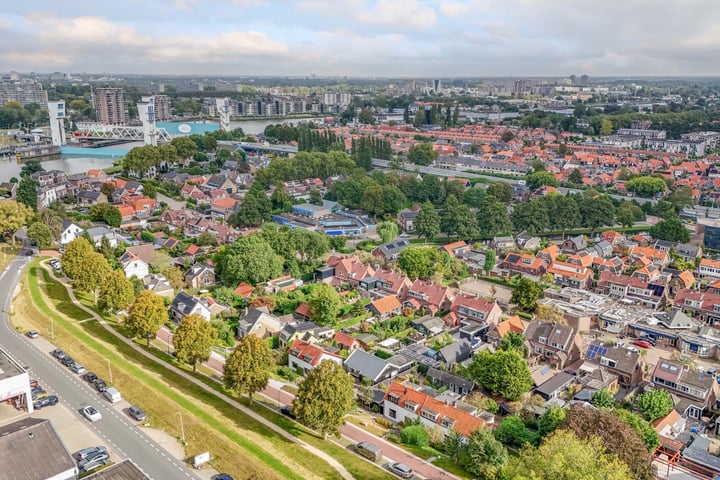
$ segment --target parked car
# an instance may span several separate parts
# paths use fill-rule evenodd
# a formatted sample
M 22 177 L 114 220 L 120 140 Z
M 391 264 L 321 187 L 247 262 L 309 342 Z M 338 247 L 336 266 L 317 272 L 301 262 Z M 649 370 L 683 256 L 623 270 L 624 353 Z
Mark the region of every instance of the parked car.
M 29 383 L 30 383 L 30 387 L 33 388 L 38 387 L 39 385 L 38 381 L 35 379 L 31 379 Z
M 40 387 L 36 387 L 31 390 L 31 397 L 32 401 L 35 401 L 48 396 L 50 395 L 42 388 Z
M 81 473 L 90 472 L 109 463 L 110 462 L 108 453 L 99 452 L 77 463 Z
M 82 409 L 83 416 L 92 422 L 98 421 L 102 419 L 102 415 L 95 407 L 91 406 L 87 406 Z
M 351 447 L 354 452 L 372 461 L 379 461 L 382 457 L 382 450 L 377 446 L 369 442 L 361 442 Z
M 63 350 L 59 349 L 55 349 L 52 353 L 52 354 L 56 359 L 61 360 L 66 356 L 65 352 Z
M 636 340 L 632 342 L 632 344 L 641 348 L 643 348 L 648 349 L 652 347 L 651 343 L 646 340 Z
M 70 370 L 74 373 L 79 374 L 86 372 L 86 370 L 84 366 L 78 363 L 74 363 L 74 364 L 70 366 Z
M 283 415 L 287 416 L 292 419 L 296 419 L 296 417 L 289 406 L 285 406 L 281 408 L 280 411 Z
M 107 385 L 105 381 L 97 377 L 93 383 L 94 388 L 99 392 L 103 392 L 107 389 Z
M 33 403 L 33 408 L 37 410 L 43 408 L 47 406 L 51 406 L 56 405 L 59 401 L 58 397 L 54 395 L 50 395 L 39 399 Z
M 211 478 L 211 480 L 234 480 L 234 478 L 230 475 L 226 473 L 218 473 L 220 474 L 213 475 Z
M 129 407 L 128 412 L 131 417 L 138 421 L 142 421 L 146 420 L 147 416 L 145 412 L 139 407 L 135 405 L 133 405 Z
M 411 478 L 413 473 L 412 469 L 406 465 L 401 463 L 390 463 L 385 466 L 389 471 L 397 475 L 402 478 L 407 479 Z
M 66 356 L 61 359 L 61 362 L 64 366 L 69 367 L 75 364 L 75 362 L 73 358 L 69 356 Z
M 31 339 L 34 339 L 39 337 L 39 332 L 35 330 L 29 330 L 26 334 L 27 337 Z
M 116 403 L 122 401 L 122 397 L 120 393 L 116 388 L 112 387 L 107 387 L 102 393 L 105 398 L 111 403 Z
M 107 448 L 104 446 L 98 446 L 94 447 L 91 447 L 81 450 L 74 455 L 74 458 L 79 461 L 87 458 L 90 456 L 99 452 L 107 453 Z
M 86 381 L 91 383 L 93 382 L 98 378 L 96 374 L 92 372 L 87 372 L 81 377 Z

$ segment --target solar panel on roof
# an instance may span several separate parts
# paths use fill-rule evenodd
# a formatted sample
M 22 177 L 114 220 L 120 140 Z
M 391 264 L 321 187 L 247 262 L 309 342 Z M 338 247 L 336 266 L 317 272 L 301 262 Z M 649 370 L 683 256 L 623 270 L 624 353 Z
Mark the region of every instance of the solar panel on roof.
M 608 350 L 606 347 L 598 346 L 597 346 L 596 350 L 598 354 L 603 355 L 605 355 L 606 354 Z
M 550 372 L 550 368 L 546 366 L 541 369 L 541 373 L 542 375 L 546 375 Z

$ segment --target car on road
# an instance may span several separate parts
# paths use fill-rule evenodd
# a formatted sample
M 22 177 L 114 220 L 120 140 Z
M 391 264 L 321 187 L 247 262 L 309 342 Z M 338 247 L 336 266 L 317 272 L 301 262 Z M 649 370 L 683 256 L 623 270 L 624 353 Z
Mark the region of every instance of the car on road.
M 28 330 L 30 331 L 26 332 L 26 336 L 31 339 L 34 339 L 39 337 L 39 332 L 35 330 Z
M 96 378 L 93 383 L 94 388 L 99 392 L 103 392 L 107 389 L 107 385 L 105 381 L 99 378 Z
M 74 458 L 78 461 L 84 460 L 90 456 L 99 452 L 107 453 L 107 448 L 104 446 L 97 446 L 93 447 L 90 447 L 79 451 L 74 454 Z
M 357 444 L 351 446 L 351 450 L 360 455 L 372 461 L 378 461 L 382 459 L 382 450 L 375 445 L 369 442 L 364 441 Z
M 64 351 L 60 349 L 57 349 L 53 350 L 52 354 L 56 359 L 61 360 L 65 357 L 66 357 L 66 355 Z
M 401 463 L 390 463 L 385 466 L 389 471 L 397 475 L 402 478 L 407 479 L 411 478 L 413 474 L 412 469 L 406 465 Z
M 95 407 L 91 406 L 87 406 L 82 409 L 83 416 L 92 422 L 98 421 L 102 419 L 102 415 Z
M 74 364 L 70 366 L 70 369 L 73 373 L 80 374 L 84 373 L 86 370 L 84 366 L 78 363 L 74 363 Z
M 51 406 L 56 405 L 59 401 L 58 397 L 54 395 L 51 395 L 41 398 L 33 403 L 33 408 L 36 410 L 43 408 L 47 406 Z
M 281 413 L 286 416 L 292 419 L 296 419 L 296 417 L 289 406 L 285 406 L 280 409 L 280 411 Z
M 652 347 L 651 343 L 646 340 L 636 340 L 632 342 L 632 344 L 641 348 L 643 348 L 648 349 Z
M 218 473 L 220 474 L 213 475 L 211 478 L 211 480 L 234 480 L 234 478 L 230 475 L 226 473 Z
M 86 381 L 91 383 L 93 382 L 98 378 L 96 374 L 92 372 L 87 372 L 81 377 Z
M 128 410 L 128 414 L 133 418 L 138 421 L 142 421 L 146 420 L 147 416 L 145 412 L 139 407 L 135 405 L 131 405 Z
M 66 356 L 61 359 L 61 362 L 64 366 L 69 367 L 75 364 L 75 362 L 73 358 L 69 356 Z

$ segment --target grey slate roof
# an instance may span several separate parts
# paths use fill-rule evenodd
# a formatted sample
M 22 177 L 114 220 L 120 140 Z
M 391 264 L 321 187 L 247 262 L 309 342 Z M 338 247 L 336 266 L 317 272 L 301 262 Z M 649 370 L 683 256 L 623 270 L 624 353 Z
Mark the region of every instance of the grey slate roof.
M 344 363 L 346 370 L 354 370 L 364 377 L 374 380 L 381 376 L 382 374 L 389 365 L 386 361 L 361 349 L 355 349 L 348 357 Z
M 563 388 L 575 378 L 571 374 L 564 372 L 559 372 L 541 385 L 535 389 L 539 394 L 546 396 L 550 396 L 559 389 Z
M 471 343 L 466 339 L 464 338 L 460 340 L 444 347 L 439 350 L 439 353 L 445 361 L 449 365 L 461 362 L 469 358 L 472 352 Z
M 427 373 L 427 377 L 433 380 L 435 383 L 451 385 L 455 385 L 459 390 L 472 391 L 475 385 L 474 382 L 465 378 L 457 376 L 432 367 L 430 367 Z
M 149 480 L 150 477 L 146 476 L 132 460 L 128 458 L 125 459 L 88 476 L 83 478 L 87 480 Z
M 62 473 L 72 470 L 75 466 L 73 459 L 49 420 L 28 417 L 4 426 L 0 428 L 0 464 L 2 468 L 0 475 L 4 480 L 41 479 L 52 478 Z
M 409 240 L 402 239 L 381 245 L 377 247 L 387 258 L 392 258 L 397 256 L 406 248 L 411 245 L 410 244 Z

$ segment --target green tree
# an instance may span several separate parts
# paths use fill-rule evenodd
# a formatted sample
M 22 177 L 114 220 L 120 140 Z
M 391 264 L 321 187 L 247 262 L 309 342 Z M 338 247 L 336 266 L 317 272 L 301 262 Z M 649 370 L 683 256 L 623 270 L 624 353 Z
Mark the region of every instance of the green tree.
M 308 373 L 304 381 L 300 384 L 298 392 L 293 402 L 293 411 L 300 422 L 324 435 L 337 432 L 339 427 L 344 423 L 343 418 L 350 410 L 354 404 L 353 380 L 345 371 L 342 366 L 332 361 L 325 360 Z
M 488 186 L 486 190 L 486 193 L 493 196 L 499 201 L 507 205 L 511 203 L 513 191 L 509 183 L 503 182 L 495 182 Z
M 643 441 L 650 452 L 654 452 L 656 448 L 660 445 L 660 442 L 658 434 L 650 423 L 638 415 L 634 414 L 627 410 L 620 408 L 616 408 L 612 412 L 625 423 L 630 426 Z
M 601 389 L 603 390 L 598 390 L 593 393 L 590 400 L 591 404 L 599 408 L 613 408 L 616 403 L 614 397 L 605 389 Z
M 583 183 L 583 176 L 579 169 L 576 168 L 570 173 L 568 177 L 568 181 L 576 185 L 582 185 Z
M 451 428 L 445 436 L 443 440 L 443 451 L 449 458 L 451 462 L 456 464 L 460 461 L 460 456 L 465 450 L 465 438 L 457 432 L 454 428 Z
M 665 416 L 673 409 L 674 405 L 673 399 L 667 391 L 662 389 L 654 389 L 641 394 L 637 398 L 637 408 L 649 423 L 657 419 Z
M 165 276 L 167 280 L 174 289 L 176 291 L 177 291 L 184 286 L 184 275 L 182 271 L 176 266 L 168 266 L 161 270 L 161 274 Z
M 565 419 L 566 415 L 564 409 L 559 407 L 551 407 L 541 416 L 538 422 L 538 434 L 542 437 L 544 437 L 555 431 L 558 427 Z
M 438 272 L 441 267 L 442 257 L 439 251 L 433 247 L 411 246 L 404 249 L 401 253 L 398 259 L 398 264 L 405 274 L 412 279 L 423 278 L 429 278 Z
M 21 203 L 11 200 L 0 200 L 0 232 L 6 239 L 10 238 L 14 247 L 15 243 L 15 233 L 21 228 L 29 223 L 32 219 L 34 215 L 31 208 Z
M 559 182 L 555 176 L 551 173 L 543 170 L 544 171 L 539 171 L 528 174 L 526 177 L 527 186 L 532 190 L 538 189 L 542 186 L 548 186 L 557 187 L 559 184 Z
M 632 226 L 635 222 L 636 212 L 634 211 L 633 204 L 629 202 L 624 202 L 617 210 L 616 221 L 624 227 L 628 228 Z
M 122 216 L 118 208 L 112 205 L 107 205 L 107 208 L 105 208 L 103 216 L 103 221 L 110 226 L 115 227 L 119 227 L 122 220 Z
M 64 252 L 61 257 L 61 264 L 64 272 L 69 278 L 74 278 L 82 267 L 83 260 L 92 253 L 94 253 L 94 247 L 84 238 L 80 237 L 75 239 L 66 246 Z
M 654 197 L 659 193 L 667 191 L 667 185 L 662 178 L 650 176 L 638 176 L 628 181 L 625 186 L 627 191 L 634 193 L 642 197 Z
M 509 331 L 502 339 L 500 343 L 498 348 L 501 350 L 510 351 L 516 351 L 522 355 L 526 340 L 525 335 L 521 332 L 515 332 Z
M 228 222 L 236 226 L 259 226 L 264 222 L 270 220 L 272 209 L 272 202 L 268 197 L 261 183 L 257 181 L 255 181 L 245 196 L 240 211 L 231 215 Z
M 480 234 L 485 237 L 492 237 L 501 234 L 511 233 L 512 229 L 512 225 L 508 216 L 507 207 L 491 195 L 487 195 L 482 200 L 479 208 L 477 217 Z
M 229 246 L 223 247 L 218 256 L 217 264 L 219 275 L 225 285 L 238 285 L 242 280 L 253 285 L 257 285 L 280 275 L 283 269 L 283 257 L 275 253 L 271 246 L 258 235 L 251 235 L 247 237 L 241 237 Z
M 148 290 L 143 290 L 137 297 L 129 309 L 129 314 L 125 324 L 128 331 L 132 337 L 137 337 L 146 339 L 148 347 L 151 339 L 155 338 L 157 332 L 168 320 L 168 311 L 166 306 L 162 297 L 153 292 Z
M 497 478 L 500 471 L 508 459 L 508 453 L 504 446 L 494 436 L 492 430 L 486 427 L 474 430 L 467 438 L 466 452 L 468 459 L 465 468 L 472 474 L 485 479 L 490 479 Z
M 213 246 L 217 245 L 217 237 L 210 232 L 206 230 L 199 235 L 194 243 L 199 246 Z
M 212 325 L 212 324 L 199 314 L 191 314 L 185 316 L 181 321 L 173 337 L 173 344 L 177 357 L 181 360 L 193 366 L 193 372 L 195 373 L 199 362 L 207 361 L 210 358 L 211 348 L 217 341 L 218 332 Z
M 83 258 L 80 267 L 73 278 L 73 284 L 74 288 L 80 291 L 88 292 L 94 294 L 94 301 L 96 305 L 98 301 L 98 290 L 104 280 L 110 273 L 112 269 L 106 258 L 101 253 L 93 252 Z
M 108 183 L 103 183 L 101 187 L 101 193 L 105 195 L 109 200 L 113 194 L 115 190 L 115 184 L 111 182 L 106 182 Z
M 537 433 L 529 429 L 519 417 L 515 416 L 509 416 L 504 418 L 500 425 L 494 430 L 494 435 L 496 439 L 506 445 L 517 447 L 522 447 L 528 444 L 535 445 L 539 438 Z
M 16 195 L 17 201 L 29 207 L 33 211 L 37 211 L 37 203 L 38 191 L 37 191 L 39 184 L 28 175 L 23 175 L 19 183 Z
M 378 225 L 376 230 L 378 234 L 381 238 L 384 243 L 388 243 L 393 241 L 398 236 L 399 232 L 399 226 L 396 222 L 392 221 L 384 221 Z
M 271 372 L 275 365 L 273 354 L 268 343 L 255 335 L 250 334 L 241 339 L 237 346 L 227 359 L 223 372 L 223 384 L 228 390 L 242 394 L 246 394 L 252 402 L 252 395 L 267 387 Z
M 319 189 L 311 189 L 309 193 L 310 201 L 311 204 L 318 205 L 323 205 L 323 201 L 322 194 Z
M 491 391 L 499 394 L 511 401 L 518 400 L 524 394 L 531 389 L 533 384 L 527 362 L 516 351 L 508 351 L 500 350 L 493 353 L 483 351 L 473 357 L 468 373 L 478 384 Z
M 335 325 L 342 302 L 338 293 L 332 286 L 324 283 L 316 283 L 313 287 L 311 292 L 307 300 L 311 315 L 311 319 L 319 325 L 327 326 L 331 326 Z
M 428 143 L 421 143 L 411 147 L 408 151 L 407 158 L 408 161 L 414 164 L 424 166 L 431 165 L 437 157 L 438 153 L 433 148 L 432 144 Z
M 662 240 L 678 242 L 688 242 L 690 238 L 690 234 L 688 230 L 684 225 L 680 219 L 676 217 L 672 217 L 661 221 L 650 228 L 649 233 L 653 238 Z
M 380 185 L 373 185 L 366 189 L 361 200 L 361 209 L 373 215 L 380 215 L 385 211 L 385 207 L 383 189 Z
M 530 312 L 534 311 L 537 306 L 537 302 L 543 295 L 544 290 L 541 284 L 522 276 L 513 290 L 511 298 L 511 302 Z
M 447 197 L 441 217 L 440 226 L 441 230 L 449 236 L 457 235 L 459 238 L 470 239 L 477 237 L 478 229 L 477 220 L 475 216 L 467 205 L 461 205 L 455 196 L 451 194 Z
M 178 157 L 182 159 L 187 159 L 192 158 L 194 154 L 198 151 L 197 145 L 194 141 L 187 137 L 177 137 L 172 140 L 170 144 L 175 147 Z
M 418 235 L 423 236 L 427 238 L 431 238 L 437 235 L 440 231 L 440 218 L 432 204 L 427 200 L 422 206 L 415 220 L 415 230 Z
M 511 216 L 512 223 L 516 231 L 526 231 L 532 233 L 538 233 L 550 228 L 550 220 L 548 215 L 548 211 L 543 201 L 539 199 L 534 199 L 527 202 L 519 203 L 515 205 Z
M 36 244 L 37 244 L 40 249 L 47 249 L 53 244 L 53 233 L 47 225 L 39 221 L 29 225 L 27 232 L 27 237 Z
M 615 456 L 607 453 L 597 438 L 592 438 L 586 441 L 581 440 L 571 432 L 560 430 L 547 437 L 540 447 L 527 446 L 515 457 L 508 463 L 503 473 L 506 478 L 529 480 L 561 479 L 570 480 L 629 480 L 633 478 L 626 465 Z
M 589 193 L 582 197 L 579 203 L 580 210 L 583 226 L 594 230 L 604 225 L 613 226 L 615 219 L 615 207 L 611 199 L 606 195 L 600 195 Z
M 485 259 L 484 263 L 483 268 L 486 272 L 490 272 L 495 268 L 496 262 L 496 251 L 492 249 L 485 250 Z
M 130 280 L 128 280 L 122 270 L 113 270 L 104 278 L 100 286 L 98 294 L 98 304 L 101 309 L 112 312 L 126 309 L 132 304 L 135 298 L 134 286 Z
M 695 199 L 691 187 L 686 185 L 682 185 L 674 189 L 675 190 L 666 197 L 669 202 L 673 204 L 677 212 L 681 211 L 683 208 L 691 206 L 695 204 Z
M 363 108 L 358 115 L 358 120 L 359 122 L 364 124 L 371 125 L 375 123 L 374 118 L 372 111 L 368 108 Z

